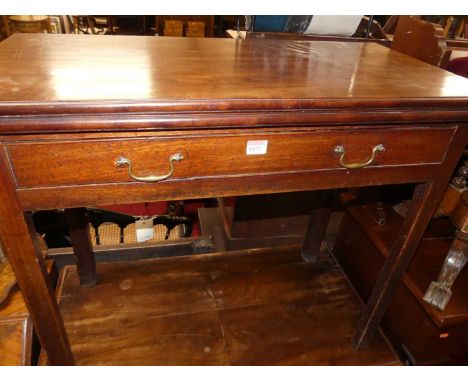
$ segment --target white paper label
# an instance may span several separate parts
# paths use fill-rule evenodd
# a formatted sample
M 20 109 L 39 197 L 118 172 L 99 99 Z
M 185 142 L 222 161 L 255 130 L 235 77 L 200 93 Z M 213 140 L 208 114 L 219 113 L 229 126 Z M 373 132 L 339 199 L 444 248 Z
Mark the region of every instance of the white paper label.
M 153 220 L 151 219 L 147 219 L 145 220 L 137 220 L 135 224 L 136 230 L 136 234 L 137 242 L 143 242 L 148 240 L 153 239 Z
M 268 140 L 260 140 L 258 141 L 249 141 L 247 142 L 246 153 L 248 155 L 263 155 L 267 153 Z

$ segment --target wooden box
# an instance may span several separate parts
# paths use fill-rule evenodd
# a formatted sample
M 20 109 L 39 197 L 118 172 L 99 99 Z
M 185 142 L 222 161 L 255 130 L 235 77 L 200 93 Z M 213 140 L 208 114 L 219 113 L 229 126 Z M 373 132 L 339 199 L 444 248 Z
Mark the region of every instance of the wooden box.
M 14 286 L 8 293 L 6 298 L 0 305 L 0 366 L 26 366 L 34 364 L 36 360 L 39 346 L 33 333 L 33 327 L 31 318 L 22 295 L 17 286 Z M 52 261 L 47 261 L 46 264 L 48 273 L 54 285 L 58 275 L 57 270 Z
M 183 36 L 183 24 L 181 21 L 177 20 L 165 20 L 164 23 L 165 27 L 164 28 L 164 36 L 181 37 Z
M 468 270 L 464 269 L 454 284 L 452 297 L 445 310 L 441 312 L 425 302 L 422 298 L 431 281 L 436 280 L 453 238 L 453 232 L 447 220 L 435 220 L 430 225 L 392 301 L 381 325 L 384 332 L 398 353 L 411 364 L 468 364 Z M 366 301 L 401 226 L 402 218 L 389 206 L 385 206 L 386 221 L 384 225 L 377 224 L 375 217 L 375 205 L 349 207 L 343 218 L 334 250 L 336 258 L 362 299 Z
M 188 25 L 186 36 L 189 37 L 205 37 L 205 24 L 204 22 L 194 21 L 190 21 L 186 24 Z
M 31 365 L 31 356 L 33 337 L 33 330 L 31 320 L 26 312 L 24 315 L 17 315 L 10 317 L 6 317 L 0 316 L 0 366 L 22 366 Z

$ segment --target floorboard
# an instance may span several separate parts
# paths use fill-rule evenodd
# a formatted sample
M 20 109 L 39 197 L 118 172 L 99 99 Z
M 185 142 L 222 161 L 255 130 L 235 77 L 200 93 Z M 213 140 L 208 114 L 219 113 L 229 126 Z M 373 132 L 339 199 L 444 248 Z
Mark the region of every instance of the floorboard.
M 401 363 L 380 334 L 367 348 L 354 352 L 350 343 L 362 306 L 348 285 L 341 271 L 331 259 L 324 258 L 313 264 L 301 261 L 298 245 L 274 249 L 260 249 L 182 257 L 98 264 L 99 284 L 92 288 L 80 288 L 75 266 L 68 266 L 62 271 L 60 283 L 60 306 L 77 365 L 390 365 Z

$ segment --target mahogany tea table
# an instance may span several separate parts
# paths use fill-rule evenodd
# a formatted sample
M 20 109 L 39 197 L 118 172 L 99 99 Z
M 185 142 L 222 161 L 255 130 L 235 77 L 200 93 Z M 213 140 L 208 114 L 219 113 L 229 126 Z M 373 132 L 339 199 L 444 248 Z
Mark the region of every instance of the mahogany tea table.
M 355 350 L 372 338 L 468 140 L 468 80 L 416 60 L 375 43 L 303 41 L 24 34 L 16 34 L 0 43 L 0 242 L 13 267 L 41 343 L 52 365 L 72 365 L 74 360 L 54 293 L 31 232 L 33 228 L 28 212 L 43 209 L 65 209 L 74 224 L 72 238 L 81 284 L 90 286 L 96 282 L 95 264 L 80 207 L 136 202 L 247 195 L 406 183 L 417 184 L 407 217 L 364 310 L 352 341 Z M 306 234 L 304 252 L 311 251 L 318 241 Z

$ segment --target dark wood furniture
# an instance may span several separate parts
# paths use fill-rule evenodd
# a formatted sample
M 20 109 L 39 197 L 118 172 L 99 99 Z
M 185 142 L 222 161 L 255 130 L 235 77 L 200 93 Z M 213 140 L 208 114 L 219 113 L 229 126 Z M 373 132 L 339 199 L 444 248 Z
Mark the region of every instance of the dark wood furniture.
M 251 39 L 269 39 L 292 40 L 322 41 L 361 42 L 374 42 L 391 48 L 428 63 L 445 69 L 450 59 L 468 56 L 468 39 L 447 39 L 443 34 L 443 30 L 440 25 L 421 20 L 414 16 L 400 16 L 395 16 L 392 22 L 399 22 L 398 34 L 381 37 L 372 36 L 368 38 L 355 36 L 349 37 L 318 35 L 309 35 L 293 33 L 271 32 L 251 32 L 231 30 L 226 31 L 227 36 L 232 38 Z
M 402 363 L 379 332 L 367 347 L 355 353 L 349 345 L 362 305 L 336 264 L 329 258 L 312 263 L 302 262 L 299 245 L 262 249 L 255 249 L 161 259 L 98 264 L 98 271 L 101 276 L 99 286 L 94 288 L 80 288 L 75 267 L 67 267 L 62 271 L 58 285 L 60 309 L 65 320 L 75 358 L 78 365 L 325 365 L 397 365 Z
M 375 42 L 385 46 L 391 46 L 391 41 L 387 39 L 381 38 L 373 38 L 357 37 L 353 36 L 349 37 L 339 36 L 315 35 L 299 34 L 295 33 L 275 32 L 247 32 L 243 31 L 241 35 L 246 39 L 269 39 L 292 40 L 319 41 L 362 42 Z M 237 33 L 233 33 L 232 37 L 238 37 Z
M 319 213 L 326 207 L 330 207 L 326 211 L 330 212 L 334 200 L 332 193 L 325 191 L 306 191 L 304 192 L 284 193 L 244 196 L 229 198 L 226 202 L 222 197 L 217 200 L 218 207 L 200 208 L 198 212 L 201 231 L 204 236 L 212 236 L 216 251 L 237 250 L 251 248 L 261 248 L 292 244 L 298 244 L 304 241 L 311 212 L 314 211 L 316 220 L 312 224 L 324 230 L 328 227 L 328 215 Z M 311 239 L 319 241 L 310 244 L 308 248 L 313 248 L 319 252 L 324 234 L 313 229 Z M 304 259 L 313 259 L 320 253 L 313 254 L 304 252 Z M 324 224 L 320 221 L 326 218 Z
M 9 81 L 2 83 L 0 90 L 0 165 L 3 186 L 0 190 L 0 234 L 2 245 L 12 264 L 39 337 L 52 364 L 73 364 L 73 358 L 61 316 L 41 259 L 37 254 L 31 234 L 32 223 L 24 211 L 149 201 L 215 197 L 403 183 L 418 183 L 409 212 L 364 310 L 352 342 L 355 349 L 365 344 L 374 335 L 401 278 L 446 187 L 450 176 L 467 142 L 468 128 L 468 89 L 466 80 L 376 44 L 327 42 L 211 39 L 157 39 L 145 37 L 22 34 L 12 36 L 0 44 L 0 62 Z M 75 245 L 80 278 L 91 282 L 94 272 L 92 251 L 87 236 L 77 231 Z
M 382 327 L 387 337 L 404 360 L 411 364 L 419 365 L 432 364 L 468 364 L 468 272 L 463 271 L 455 283 L 451 300 L 443 311 L 425 302 L 423 297 L 428 286 L 438 276 L 445 257 L 451 246 L 455 232 L 447 219 L 436 219 L 431 222 L 399 286 L 382 322 Z M 378 274 L 389 254 L 392 244 L 398 235 L 403 219 L 389 204 L 383 205 L 385 224 L 377 224 L 377 204 L 372 203 L 367 205 L 350 207 L 345 213 L 334 249 L 335 256 L 348 277 L 363 300 L 367 301 Z
M 424 21 L 415 16 L 400 16 L 392 43 L 391 48 L 405 54 L 438 67 L 445 68 L 449 61 L 451 51 L 447 49 L 446 40 L 443 34 L 443 30 L 439 25 Z
M 12 32 L 11 33 L 10 21 L 8 17 L 8 15 L 1 15 L 0 18 L 0 40 L 2 40 L 9 36 Z

